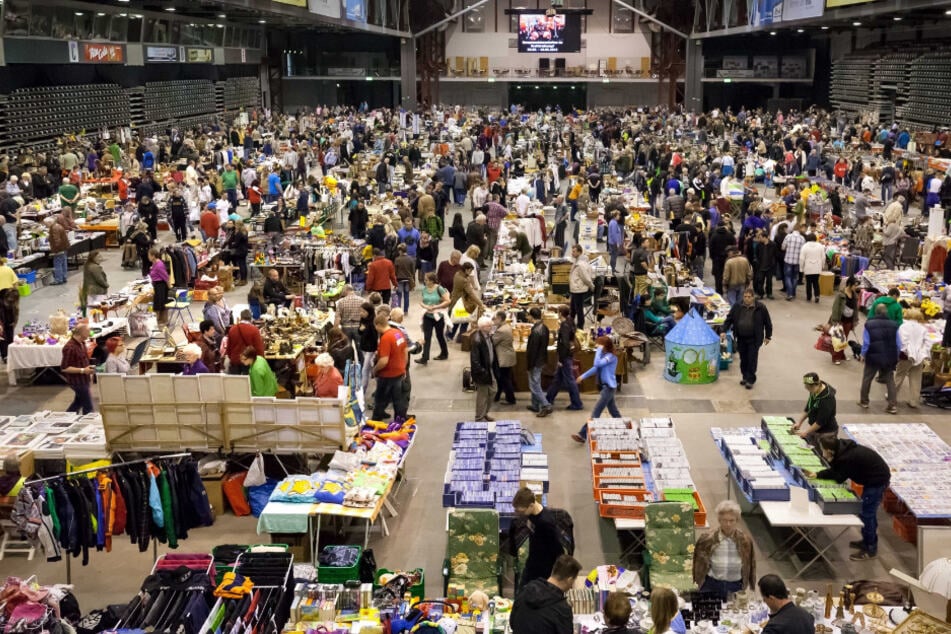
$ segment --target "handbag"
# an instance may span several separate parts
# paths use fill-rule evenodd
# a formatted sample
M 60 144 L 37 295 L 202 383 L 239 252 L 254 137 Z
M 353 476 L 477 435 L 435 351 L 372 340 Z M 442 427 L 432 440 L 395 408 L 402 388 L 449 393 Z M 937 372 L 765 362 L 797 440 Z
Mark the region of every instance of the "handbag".
M 829 335 L 832 347 L 835 352 L 839 352 L 848 348 L 848 345 L 844 331 L 840 324 L 834 324 L 829 330 Z

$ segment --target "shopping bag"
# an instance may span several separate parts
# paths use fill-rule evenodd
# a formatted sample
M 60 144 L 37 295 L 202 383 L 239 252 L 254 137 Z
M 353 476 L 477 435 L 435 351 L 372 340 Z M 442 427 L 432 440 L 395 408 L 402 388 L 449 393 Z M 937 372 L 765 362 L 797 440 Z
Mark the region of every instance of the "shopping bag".
M 831 339 L 831 344 L 834 351 L 839 352 L 845 350 L 848 346 L 844 330 L 841 325 L 837 324 L 829 328 L 829 335 Z
M 450 313 L 452 321 L 461 323 L 471 319 L 471 314 L 466 309 L 464 303 L 460 297 L 453 306 Z
M 265 473 L 263 456 L 260 452 L 257 453 L 251 466 L 248 472 L 244 483 L 246 487 L 250 487 L 263 485 L 267 480 Z
M 235 516 L 245 516 L 251 513 L 244 488 L 244 484 L 247 472 L 239 472 L 225 475 L 222 479 L 222 490 Z
M 821 334 L 814 345 L 815 349 L 821 351 L 831 353 L 835 350 L 834 349 L 832 343 L 832 339 L 830 335 L 826 334 Z

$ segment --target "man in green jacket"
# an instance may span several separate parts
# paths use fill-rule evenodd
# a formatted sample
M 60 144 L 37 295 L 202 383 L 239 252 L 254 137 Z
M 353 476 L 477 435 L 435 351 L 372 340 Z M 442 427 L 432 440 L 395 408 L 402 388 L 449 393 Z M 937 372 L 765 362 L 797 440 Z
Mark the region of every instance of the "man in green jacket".
M 238 178 L 238 173 L 230 163 L 225 166 L 225 169 L 221 176 L 222 184 L 232 209 L 236 210 L 238 202 L 237 196 Z
M 889 290 L 887 294 L 876 298 L 870 306 L 867 315 L 871 317 L 875 315 L 876 308 L 879 304 L 887 306 L 887 317 L 896 323 L 900 326 L 903 322 L 903 309 L 899 301 L 900 293 L 898 287 L 894 287 Z

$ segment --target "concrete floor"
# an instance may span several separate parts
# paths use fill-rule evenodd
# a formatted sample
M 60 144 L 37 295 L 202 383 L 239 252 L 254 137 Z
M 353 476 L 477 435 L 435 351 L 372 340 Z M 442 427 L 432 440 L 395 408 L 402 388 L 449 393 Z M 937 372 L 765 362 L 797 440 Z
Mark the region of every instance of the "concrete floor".
M 814 370 L 838 389 L 839 422 L 926 422 L 951 443 L 951 427 L 944 412 L 927 408 L 912 410 L 902 402 L 897 417 L 884 413 L 884 387 L 873 383 L 872 408 L 864 412 L 856 404 L 862 367 L 852 360 L 835 367 L 827 354 L 816 351 L 814 325 L 827 319 L 832 298 L 822 298 L 820 303 L 768 301 L 775 328 L 773 343 L 762 350 L 758 383 L 752 391 L 740 387 L 736 364 L 714 384 L 702 386 L 673 385 L 661 378 L 662 357 L 656 354 L 651 364 L 633 374 L 629 383 L 621 386 L 618 403 L 626 417 L 672 415 L 692 466 L 692 476 L 709 510 L 727 496 L 726 468 L 710 437 L 709 428 L 757 425 L 763 414 L 797 415 L 806 401 L 801 374 Z M 426 569 L 428 596 L 441 595 L 441 570 L 445 548 L 445 512 L 441 504 L 442 482 L 455 422 L 472 417 L 475 396 L 462 392 L 460 375 L 468 357 L 453 344 L 448 361 L 413 367 L 414 389 L 410 410 L 418 416 L 419 434 L 407 467 L 407 480 L 396 501 L 400 517 L 388 519 L 390 537 L 370 536 L 379 567 Z M 599 518 L 593 501 L 587 451 L 569 439 L 588 414 L 563 411 L 568 402 L 561 396 L 553 416 L 539 420 L 525 410 L 528 394 L 519 394 L 519 405 L 498 407 L 492 415 L 520 420 L 543 437 L 543 448 L 549 456 L 552 478 L 549 504 L 569 510 L 574 518 L 578 558 L 586 568 L 618 561 L 622 548 L 612 522 Z M 152 553 L 140 553 L 124 539 L 119 538 L 112 553 L 91 553 L 88 568 L 73 562 L 72 577 L 83 611 L 129 600 L 152 565 Z M 890 515 L 880 513 L 880 548 L 878 560 L 864 563 L 849 562 L 846 541 L 858 538 L 858 530 L 842 539 L 834 549 L 835 569 L 815 565 L 803 580 L 790 581 L 790 585 L 822 590 L 828 582 L 873 578 L 887 579 L 890 567 L 915 574 L 915 547 L 902 541 L 892 532 Z M 68 388 L 52 386 L 9 387 L 0 375 L 0 414 L 16 414 L 66 407 L 72 398 Z M 179 549 L 204 553 L 221 543 L 260 543 L 268 537 L 256 535 L 256 519 L 225 514 L 212 528 L 195 530 Z M 790 577 L 795 570 L 790 562 L 769 560 L 767 556 L 787 533 L 771 530 L 761 516 L 749 515 L 743 518 L 757 545 L 757 574 L 773 572 Z M 81 274 L 72 271 L 67 289 L 43 288 L 23 302 L 20 322 L 35 318 L 43 320 L 58 307 L 74 302 Z M 0 562 L 0 575 L 37 576 L 41 583 L 66 582 L 66 564 L 12 557 Z M 135 276 L 120 269 L 118 251 L 108 251 L 103 263 L 114 289 Z M 418 315 L 411 310 L 407 323 L 412 333 L 419 336 Z M 330 534 L 323 534 L 322 543 L 348 543 Z M 242 289 L 228 297 L 233 304 L 242 301 Z M 586 408 L 594 405 L 595 395 L 584 396 Z M 448 239 L 441 244 L 444 254 L 452 247 Z M 356 533 L 348 541 L 356 544 Z

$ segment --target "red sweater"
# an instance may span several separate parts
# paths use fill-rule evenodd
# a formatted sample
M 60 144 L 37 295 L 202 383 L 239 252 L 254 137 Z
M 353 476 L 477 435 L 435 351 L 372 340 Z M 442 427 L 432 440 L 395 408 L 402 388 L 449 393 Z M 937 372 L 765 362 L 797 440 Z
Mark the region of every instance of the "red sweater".
M 368 267 L 365 286 L 366 291 L 387 291 L 398 285 L 393 262 L 383 257 L 373 259 Z
M 265 350 L 262 337 L 258 328 L 252 324 L 244 322 L 240 322 L 230 327 L 228 331 L 227 353 L 232 365 L 236 365 L 240 364 L 240 357 L 242 352 L 249 346 L 253 347 L 259 355 L 263 355 Z

